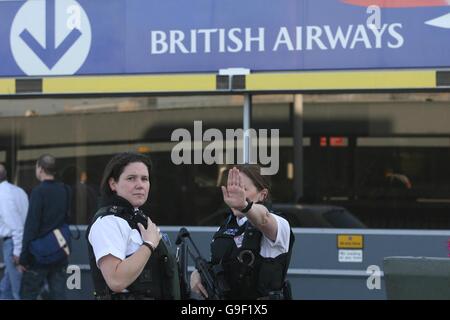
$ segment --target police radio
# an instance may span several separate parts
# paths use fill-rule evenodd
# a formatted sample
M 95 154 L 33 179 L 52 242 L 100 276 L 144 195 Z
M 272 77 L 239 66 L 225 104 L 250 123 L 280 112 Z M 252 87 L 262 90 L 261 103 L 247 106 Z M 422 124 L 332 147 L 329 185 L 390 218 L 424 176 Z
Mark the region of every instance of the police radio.
M 148 218 L 146 214 L 141 210 L 135 210 L 133 214 L 131 220 L 132 223 L 137 226 L 138 223 L 141 223 L 144 227 L 146 230 L 148 226 Z

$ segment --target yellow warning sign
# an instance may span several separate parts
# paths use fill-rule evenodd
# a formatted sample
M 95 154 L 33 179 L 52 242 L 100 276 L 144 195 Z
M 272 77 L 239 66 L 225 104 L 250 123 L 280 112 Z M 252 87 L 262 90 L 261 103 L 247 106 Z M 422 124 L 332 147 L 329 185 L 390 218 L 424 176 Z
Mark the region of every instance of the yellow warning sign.
M 363 247 L 363 236 L 361 235 L 338 235 L 337 238 L 337 247 L 340 249 L 362 249 Z

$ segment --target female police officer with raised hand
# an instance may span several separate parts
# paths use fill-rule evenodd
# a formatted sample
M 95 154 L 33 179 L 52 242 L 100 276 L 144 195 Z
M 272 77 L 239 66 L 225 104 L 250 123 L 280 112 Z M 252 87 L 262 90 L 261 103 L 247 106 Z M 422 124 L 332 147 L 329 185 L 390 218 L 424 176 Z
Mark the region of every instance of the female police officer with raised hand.
M 150 182 L 151 164 L 150 159 L 143 155 L 134 153 L 123 153 L 115 156 L 110 160 L 105 169 L 102 180 L 101 189 L 105 202 L 103 207 L 96 214 L 87 231 L 87 236 L 89 243 L 89 254 L 96 299 L 179 299 L 179 288 L 177 268 L 175 261 L 161 237 L 158 227 L 139 208 L 146 203 L 150 188 Z
M 230 209 L 230 214 L 215 234 L 211 246 L 211 270 L 218 277 L 217 270 L 222 270 L 226 285 L 221 287 L 230 289 L 223 294 L 225 299 L 291 299 L 285 280 L 294 239 L 290 226 L 287 220 L 268 210 L 267 205 L 270 198 L 269 193 L 270 183 L 267 177 L 260 175 L 260 166 L 247 164 L 237 166 L 229 170 L 227 185 L 222 187 L 224 201 Z M 201 281 L 199 271 L 194 271 L 191 276 L 191 290 L 206 297 L 207 291 Z

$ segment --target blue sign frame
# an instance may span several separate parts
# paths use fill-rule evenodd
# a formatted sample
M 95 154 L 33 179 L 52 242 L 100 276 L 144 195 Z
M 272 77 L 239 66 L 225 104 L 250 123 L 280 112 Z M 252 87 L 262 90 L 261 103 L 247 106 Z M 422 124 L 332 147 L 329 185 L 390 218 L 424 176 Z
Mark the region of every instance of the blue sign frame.
M 450 7 L 445 0 L 440 6 L 439 0 L 418 5 L 416 0 L 409 6 L 396 6 L 396 1 L 379 1 L 384 7 L 365 7 L 366 0 L 219 0 L 28 0 L 28 1 L 0 1 L 0 77 L 80 75 L 101 75 L 189 73 L 214 73 L 221 69 L 234 67 L 249 68 L 252 72 L 379 69 L 430 68 L 450 68 Z

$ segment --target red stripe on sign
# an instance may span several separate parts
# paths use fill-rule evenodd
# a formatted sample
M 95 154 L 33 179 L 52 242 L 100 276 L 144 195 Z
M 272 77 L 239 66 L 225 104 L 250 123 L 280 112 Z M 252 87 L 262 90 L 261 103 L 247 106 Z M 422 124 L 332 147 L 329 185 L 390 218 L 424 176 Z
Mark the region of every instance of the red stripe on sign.
M 369 7 L 368 6 L 374 5 L 385 8 L 396 8 L 417 7 L 427 7 L 442 6 L 446 6 L 450 5 L 450 1 L 446 0 L 341 0 L 342 2 L 353 5 Z

